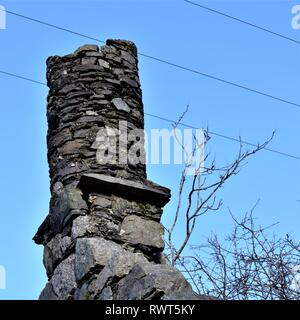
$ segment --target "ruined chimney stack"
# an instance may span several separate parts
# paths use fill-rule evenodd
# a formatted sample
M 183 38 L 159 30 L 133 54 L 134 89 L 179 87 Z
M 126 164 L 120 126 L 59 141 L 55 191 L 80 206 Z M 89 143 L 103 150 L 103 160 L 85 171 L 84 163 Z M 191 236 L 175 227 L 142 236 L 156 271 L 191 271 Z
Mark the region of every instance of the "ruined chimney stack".
M 44 263 L 49 280 L 41 294 L 39 299 L 184 299 L 195 298 L 192 289 L 180 272 L 168 265 L 162 254 L 164 247 L 163 228 L 160 222 L 163 206 L 170 200 L 170 190 L 153 183 L 146 178 L 145 154 L 143 137 L 144 119 L 142 96 L 138 72 L 137 50 L 133 42 L 117 40 L 108 40 L 105 46 L 84 45 L 71 54 L 62 57 L 54 56 L 47 59 L 47 78 L 49 89 L 47 113 L 48 123 L 48 157 L 51 186 L 51 196 L 49 213 L 34 237 L 35 243 L 44 245 Z M 107 144 L 111 145 L 110 135 L 105 135 L 108 131 L 117 137 L 118 144 L 107 149 Z M 128 139 L 132 132 L 140 132 L 138 141 Z M 126 161 L 132 156 L 140 161 Z M 107 163 L 102 160 L 115 159 Z M 139 148 L 132 147 L 135 143 Z

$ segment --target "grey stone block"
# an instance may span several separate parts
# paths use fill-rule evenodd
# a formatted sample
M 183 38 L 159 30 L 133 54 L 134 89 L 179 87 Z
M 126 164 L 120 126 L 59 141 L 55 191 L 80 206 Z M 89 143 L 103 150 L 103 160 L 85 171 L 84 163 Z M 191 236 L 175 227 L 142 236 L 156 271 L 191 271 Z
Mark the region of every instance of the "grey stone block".
M 65 255 L 68 249 L 70 248 L 71 244 L 71 238 L 67 236 L 63 237 L 61 234 L 57 234 L 45 247 L 44 249 L 43 262 L 45 267 L 47 271 L 48 276 L 52 275 L 55 268 Z
M 52 283 L 50 282 L 48 282 L 45 287 L 42 291 L 39 297 L 39 300 L 58 300 L 58 298 L 53 289 Z
M 61 262 L 57 267 L 52 277 L 50 282 L 51 282 L 55 295 L 57 296 L 59 300 L 66 300 L 72 297 L 73 294 L 77 286 L 74 270 L 74 258 L 75 258 L 74 254 L 72 254 L 66 259 Z
M 140 264 L 134 267 L 127 276 L 120 280 L 116 293 L 117 294 L 113 297 L 118 300 L 127 300 L 158 299 L 172 297 L 178 299 L 185 299 L 187 300 L 192 298 L 197 299 L 197 298 L 188 282 L 179 271 L 172 267 L 167 265 L 161 265 L 148 263 L 146 264 Z
M 139 245 L 152 247 L 163 251 L 164 245 L 164 239 L 163 237 L 164 233 L 163 228 L 161 224 L 155 221 L 147 220 L 135 215 L 130 215 L 125 218 L 121 225 L 120 235 L 123 240 L 131 244 L 135 245 Z
M 106 264 L 109 259 L 121 249 L 121 246 L 111 241 L 106 240 L 102 238 L 79 238 L 76 243 L 75 254 L 76 259 L 75 262 L 75 272 L 77 281 L 81 281 L 83 277 L 87 276 L 91 273 L 96 270 L 101 270 Z

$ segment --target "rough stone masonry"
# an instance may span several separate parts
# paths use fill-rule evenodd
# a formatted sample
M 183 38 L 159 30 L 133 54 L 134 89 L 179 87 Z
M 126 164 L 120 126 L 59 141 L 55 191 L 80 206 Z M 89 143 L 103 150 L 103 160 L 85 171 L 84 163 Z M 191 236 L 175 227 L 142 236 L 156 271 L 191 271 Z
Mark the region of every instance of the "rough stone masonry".
M 57 56 L 49 57 L 47 61 L 47 80 L 49 89 L 47 113 L 48 123 L 48 158 L 51 183 L 51 196 L 49 213 L 34 237 L 35 243 L 44 245 L 44 256 L 43 260 L 49 280 L 40 295 L 40 299 L 190 299 L 199 298 L 180 272 L 168 264 L 162 253 L 164 248 L 163 228 L 160 222 L 163 206 L 170 200 L 170 190 L 153 183 L 146 178 L 146 168 L 143 163 L 99 164 L 96 156 L 99 145 L 97 141 L 97 132 L 106 126 L 118 129 L 120 120 L 127 121 L 127 127 L 118 131 L 120 136 L 126 131 L 144 128 L 144 120 L 142 96 L 138 73 L 137 49 L 131 41 L 108 40 L 105 46 L 84 45 L 71 54 L 61 57 Z M 121 157 L 122 149 L 116 156 Z

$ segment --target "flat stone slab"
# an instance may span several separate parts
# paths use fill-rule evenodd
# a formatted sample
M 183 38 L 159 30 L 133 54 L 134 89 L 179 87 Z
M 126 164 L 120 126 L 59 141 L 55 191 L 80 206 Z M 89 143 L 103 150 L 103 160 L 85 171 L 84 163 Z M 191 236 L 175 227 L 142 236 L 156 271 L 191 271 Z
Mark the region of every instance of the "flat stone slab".
M 126 102 L 125 102 L 120 98 L 114 98 L 112 101 L 113 105 L 119 110 L 121 111 L 130 112 L 130 108 L 128 106 Z
M 93 173 L 87 174 L 82 174 L 78 187 L 85 192 L 98 192 L 104 194 L 111 194 L 123 197 L 130 200 L 134 200 L 140 202 L 146 202 L 157 206 L 162 207 L 169 202 L 171 194 L 169 189 L 153 184 L 152 186 L 134 181 L 110 176 L 106 175 Z

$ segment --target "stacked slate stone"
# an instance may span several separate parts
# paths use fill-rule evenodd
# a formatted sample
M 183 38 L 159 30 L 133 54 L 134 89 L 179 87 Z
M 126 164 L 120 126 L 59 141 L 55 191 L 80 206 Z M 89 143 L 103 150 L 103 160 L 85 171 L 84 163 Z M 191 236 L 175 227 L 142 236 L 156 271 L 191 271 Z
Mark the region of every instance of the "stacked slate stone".
M 160 222 L 163 206 L 170 200 L 170 190 L 153 183 L 146 179 L 146 169 L 144 163 L 101 164 L 97 163 L 97 132 L 106 126 L 118 128 L 120 119 L 128 122 L 127 131 L 144 128 L 142 96 L 138 74 L 136 46 L 131 42 L 118 40 L 108 40 L 105 46 L 86 45 L 81 47 L 73 53 L 63 57 L 55 56 L 47 59 L 47 77 L 49 89 L 47 114 L 48 122 L 48 160 L 50 169 L 51 195 L 49 214 L 34 237 L 35 243 L 44 245 L 44 263 L 49 280 L 41 294 L 39 299 L 187 299 L 196 298 L 190 286 L 180 272 L 169 265 L 162 255 L 164 247 L 163 228 Z

